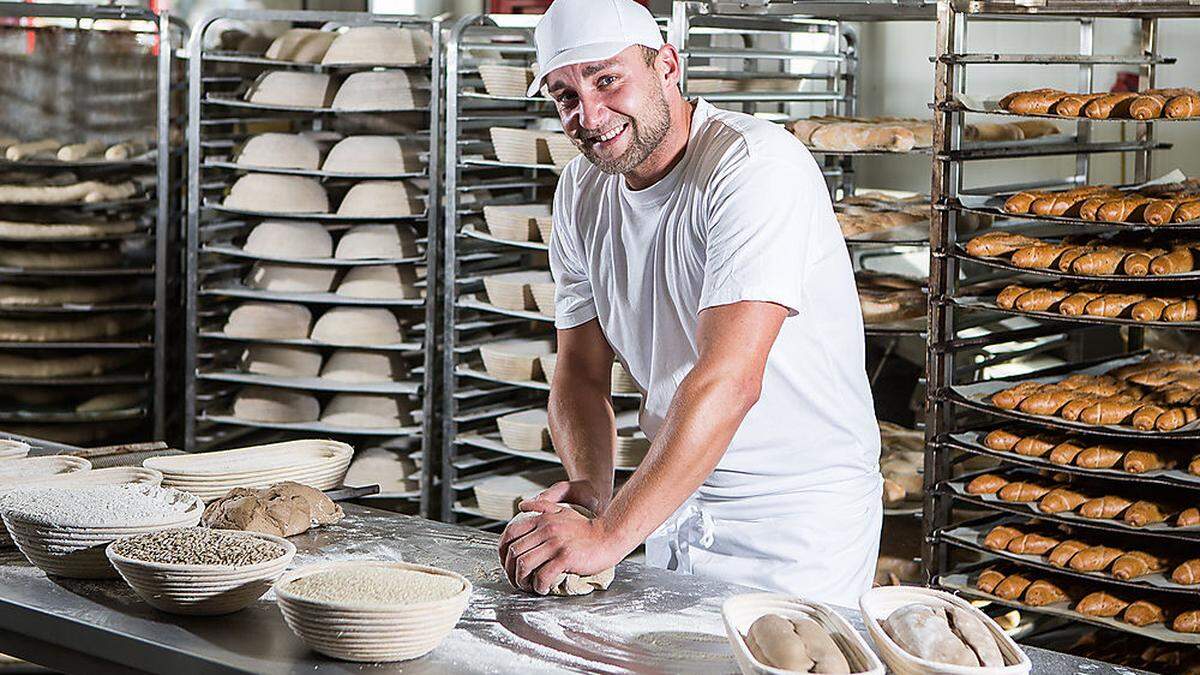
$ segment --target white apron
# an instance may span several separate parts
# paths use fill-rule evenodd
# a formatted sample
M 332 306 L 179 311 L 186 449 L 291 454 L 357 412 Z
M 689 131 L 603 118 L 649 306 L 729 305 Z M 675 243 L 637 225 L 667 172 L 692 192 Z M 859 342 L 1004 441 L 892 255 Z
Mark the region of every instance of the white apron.
M 860 595 L 871 588 L 877 560 L 882 516 L 882 478 L 877 475 L 853 485 L 818 492 L 781 493 L 724 501 L 706 500 L 699 491 L 646 540 L 646 563 L 654 566 L 850 608 L 857 608 Z

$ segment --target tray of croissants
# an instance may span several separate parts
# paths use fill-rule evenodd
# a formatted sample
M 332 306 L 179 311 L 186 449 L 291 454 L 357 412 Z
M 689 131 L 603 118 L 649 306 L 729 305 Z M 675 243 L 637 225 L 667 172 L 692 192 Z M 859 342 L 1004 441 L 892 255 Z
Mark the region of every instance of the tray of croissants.
M 1186 548 L 1147 540 L 1143 537 L 1096 533 L 1062 524 L 1015 516 L 974 520 L 938 533 L 940 539 L 1001 558 L 1029 564 L 1054 572 L 1131 587 L 1195 593 L 1200 600 L 1200 558 L 1196 557 L 1200 552 L 1181 550 Z
M 1024 116 L 1094 120 L 1117 119 L 1167 121 L 1192 119 L 1200 115 L 1200 94 L 1194 88 L 1156 88 L 1135 92 L 1097 92 L 1079 93 L 1046 87 L 1014 91 L 1000 97 L 990 96 L 981 99 L 960 94 L 956 96 L 956 108 L 967 111 Z
M 1161 435 L 1176 438 L 1200 438 L 1200 357 L 1161 350 L 1155 350 L 1104 359 L 1070 369 L 1059 367 L 1034 372 L 1022 377 L 991 380 L 949 387 L 954 398 L 997 415 L 1068 430 L 1079 429 L 1112 436 L 1138 436 Z
M 941 586 L 962 592 L 967 595 L 1008 605 L 1035 609 L 1040 612 L 1136 633 L 1157 639 L 1177 643 L 1200 644 L 1200 600 L 1154 590 L 1115 586 L 1071 578 L 1012 565 L 996 564 L 973 570 L 943 575 L 937 580 Z
M 955 298 L 955 304 L 971 309 L 998 310 L 1008 313 L 1029 315 L 1041 318 L 1100 323 L 1153 326 L 1172 328 L 1200 326 L 1200 297 L 1195 294 L 1194 289 L 1166 288 L 1152 292 L 1101 284 L 1058 283 L 1047 285 L 1009 284 L 995 295 L 979 296 L 966 295 Z
M 1178 444 L 1156 440 L 1151 442 L 1134 440 L 1094 439 L 1072 434 L 1047 432 L 1019 425 L 1005 425 L 993 429 L 968 431 L 949 434 L 950 446 L 969 452 L 986 454 L 1043 469 L 1062 470 L 1078 474 L 1200 488 L 1200 446 L 1189 442 Z
M 1200 227 L 1200 179 L 1186 178 L 1176 171 L 1155 181 L 1134 185 L 1088 185 L 1059 190 L 1030 190 L 999 194 L 959 194 L 958 199 L 962 207 L 988 214 L 1089 226 L 1102 225 L 1113 227 L 1188 229 Z
M 1200 543 L 1200 499 L 1193 493 L 1159 485 L 1149 488 L 1145 485 L 1103 482 L 1025 468 L 1009 468 L 966 475 L 944 484 L 946 490 L 964 499 L 1011 512 L 1035 514 L 1044 519 L 1108 530 L 1146 532 Z
M 1165 283 L 1200 280 L 1200 242 L 1190 238 L 1153 233 L 1123 231 L 1098 234 L 1070 234 L 1070 226 L 1053 224 L 1009 229 L 996 229 L 976 235 L 959 247 L 959 254 L 991 266 L 1016 272 L 1038 274 L 1067 280 Z

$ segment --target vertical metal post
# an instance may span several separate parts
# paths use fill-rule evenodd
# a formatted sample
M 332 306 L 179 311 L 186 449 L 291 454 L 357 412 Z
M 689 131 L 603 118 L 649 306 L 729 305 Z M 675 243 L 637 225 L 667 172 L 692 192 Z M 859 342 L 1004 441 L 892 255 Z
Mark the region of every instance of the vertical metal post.
M 434 468 L 437 457 L 436 397 L 440 391 L 437 369 L 439 352 L 440 336 L 438 293 L 442 285 L 440 258 L 442 198 L 441 191 L 441 148 L 443 140 L 441 130 L 441 63 L 442 59 L 441 32 L 443 16 L 431 19 L 431 90 L 428 161 L 427 168 L 429 187 L 427 202 L 426 287 L 424 321 L 425 327 L 423 363 L 424 370 L 422 392 L 422 463 L 420 475 L 419 514 L 428 519 L 433 512 L 430 505 L 433 498 Z
M 1090 19 L 1082 19 L 1079 26 L 1079 54 L 1089 56 L 1094 53 L 1094 21 Z M 1079 65 L 1078 82 L 1078 92 L 1092 92 L 1095 85 L 1094 77 L 1096 65 L 1089 63 Z M 1080 152 L 1076 157 L 1075 182 L 1079 184 L 1087 184 L 1090 176 L 1090 154 Z M 1076 134 L 1079 144 L 1085 144 L 1091 141 L 1091 122 L 1081 116 L 1076 124 Z
M 189 72 L 187 135 L 187 209 L 184 265 L 186 278 L 185 309 L 184 407 L 184 448 L 189 452 L 196 451 L 197 380 L 196 376 L 197 358 L 198 309 L 197 302 L 200 201 L 200 102 L 202 94 L 203 37 L 207 29 L 217 17 L 210 15 L 204 17 L 195 28 L 188 43 L 188 68 Z
M 688 65 L 689 65 L 688 53 L 690 46 L 687 41 L 690 30 L 689 2 L 682 0 L 676 0 L 672 6 L 672 16 L 668 28 L 668 41 L 676 47 L 679 52 L 681 69 L 680 84 L 681 91 L 687 92 Z
M 171 166 L 172 159 L 170 133 L 171 112 L 171 68 L 174 45 L 168 11 L 162 11 L 158 19 L 159 51 L 157 62 L 156 195 L 157 204 L 155 234 L 154 291 L 154 332 L 153 415 L 154 440 L 165 440 L 166 389 L 167 375 L 166 351 L 169 304 L 167 280 L 171 216 L 171 208 L 173 193 Z

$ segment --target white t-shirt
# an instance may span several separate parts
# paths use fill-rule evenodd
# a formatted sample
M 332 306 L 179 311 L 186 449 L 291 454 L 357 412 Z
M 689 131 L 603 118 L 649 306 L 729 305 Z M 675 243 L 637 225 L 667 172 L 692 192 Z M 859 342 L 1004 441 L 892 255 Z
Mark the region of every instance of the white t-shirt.
M 819 493 L 860 494 L 879 488 L 879 438 L 865 366 L 863 323 L 849 256 L 833 212 L 822 173 L 807 149 L 780 126 L 748 115 L 721 110 L 697 100 L 686 155 L 662 180 L 642 190 L 630 190 L 622 176 L 604 174 L 581 156 L 564 168 L 555 193 L 550 261 L 556 284 L 556 326 L 566 330 L 596 318 L 609 343 L 643 393 L 641 428 L 653 440 L 680 383 L 698 361 L 697 333 L 700 310 L 741 301 L 768 301 L 790 310 L 767 360 L 760 398 L 745 418 L 716 469 L 696 494 L 698 498 L 714 502 L 794 492 L 798 502 Z M 771 510 L 786 509 L 786 500 L 772 500 Z

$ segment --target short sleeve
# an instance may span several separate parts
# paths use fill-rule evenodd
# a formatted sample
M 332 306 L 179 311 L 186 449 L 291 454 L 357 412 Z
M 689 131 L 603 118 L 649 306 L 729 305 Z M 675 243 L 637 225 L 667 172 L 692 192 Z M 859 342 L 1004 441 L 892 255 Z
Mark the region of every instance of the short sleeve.
M 744 301 L 770 302 L 787 307 L 790 316 L 798 315 L 802 304 L 809 243 L 815 228 L 832 226 L 821 219 L 834 219 L 824 182 L 815 166 L 807 167 L 800 156 L 795 160 L 785 157 L 750 158 L 744 155 L 733 162 L 730 168 L 714 177 L 709 201 L 704 279 L 699 306 L 699 310 Z
M 582 252 L 579 229 L 574 222 L 572 172 L 568 170 L 561 175 L 555 195 L 552 214 L 553 226 L 549 248 L 549 256 L 552 275 L 556 284 L 555 303 L 555 324 L 558 329 L 574 328 L 596 318 L 597 314 L 587 264 Z

